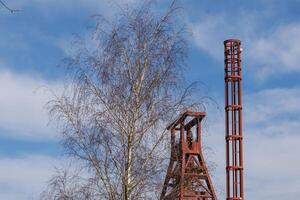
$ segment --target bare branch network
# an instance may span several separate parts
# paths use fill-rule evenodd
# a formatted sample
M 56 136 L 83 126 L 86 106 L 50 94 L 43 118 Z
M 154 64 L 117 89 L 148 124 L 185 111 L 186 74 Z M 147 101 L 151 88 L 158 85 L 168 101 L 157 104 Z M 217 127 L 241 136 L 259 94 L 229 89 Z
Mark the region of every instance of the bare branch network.
M 74 49 L 77 49 L 76 53 L 65 60 L 71 81 L 66 85 L 66 91 L 48 104 L 51 116 L 56 120 L 62 133 L 64 146 L 70 157 L 76 160 L 81 169 L 81 171 L 74 176 L 64 172 L 59 173 L 50 182 L 49 186 L 42 196 L 43 200 L 60 199 L 66 200 L 73 199 L 144 200 L 153 200 L 159 198 L 169 155 L 169 138 L 165 126 L 180 113 L 188 109 L 202 109 L 203 103 L 201 99 L 193 97 L 194 85 L 187 85 L 183 77 L 184 62 L 186 57 L 187 45 L 185 38 L 185 29 L 178 26 L 176 15 L 178 9 L 173 2 L 162 15 L 152 12 L 152 3 L 145 3 L 134 8 L 123 9 L 115 21 L 111 22 L 98 15 L 93 17 L 97 22 L 91 39 L 81 38 L 76 41 Z

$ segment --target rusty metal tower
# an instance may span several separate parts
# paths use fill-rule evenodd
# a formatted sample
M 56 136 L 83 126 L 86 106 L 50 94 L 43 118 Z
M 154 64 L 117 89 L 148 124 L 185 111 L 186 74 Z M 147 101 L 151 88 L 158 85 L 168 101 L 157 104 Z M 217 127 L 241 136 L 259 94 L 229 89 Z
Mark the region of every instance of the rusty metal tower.
M 171 132 L 171 156 L 160 199 L 163 200 L 217 200 L 213 185 L 206 166 L 201 148 L 201 121 L 205 116 L 205 112 L 192 112 L 188 111 L 179 116 L 180 117 L 167 127 Z
M 226 142 L 226 200 L 244 200 L 243 160 L 243 143 L 242 120 L 242 87 L 241 83 L 242 79 L 241 68 L 241 41 L 234 39 L 224 40 L 225 69 L 225 120 Z

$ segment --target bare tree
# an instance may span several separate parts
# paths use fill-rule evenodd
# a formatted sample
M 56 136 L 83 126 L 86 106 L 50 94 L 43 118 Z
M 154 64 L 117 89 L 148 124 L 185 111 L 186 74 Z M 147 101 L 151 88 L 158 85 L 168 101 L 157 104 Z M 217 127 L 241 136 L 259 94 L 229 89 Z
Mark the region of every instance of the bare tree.
M 78 171 L 76 172 L 72 172 L 69 170 L 57 170 L 57 175 L 55 176 L 50 180 L 46 190 L 41 194 L 41 199 L 48 200 L 90 200 L 95 199 L 94 193 L 92 189 L 93 188 L 92 183 L 94 182 L 90 180 L 88 181 L 87 181 L 78 175 Z
M 179 27 L 175 15 L 178 9 L 173 2 L 161 16 L 152 11 L 151 3 L 145 3 L 134 8 L 123 9 L 114 22 L 109 22 L 100 16 L 95 16 L 97 23 L 93 35 L 92 43 L 83 39 L 76 41 L 79 47 L 75 55 L 66 60 L 68 71 L 72 80 L 68 83 L 64 94 L 49 103 L 51 115 L 58 121 L 62 132 L 64 145 L 70 156 L 77 159 L 81 166 L 85 168 L 89 177 L 80 186 L 76 185 L 71 190 L 76 194 L 84 188 L 90 199 L 128 200 L 133 199 L 154 199 L 158 196 L 166 168 L 165 156 L 168 151 L 167 145 L 163 145 L 168 139 L 165 128 L 167 124 L 179 113 L 191 108 L 198 108 L 202 104 L 196 104 L 191 95 L 192 87 L 186 85 L 183 75 L 184 63 L 186 56 L 185 28 Z M 69 178 L 63 174 L 59 174 L 50 183 L 50 194 L 66 194 L 65 183 L 77 181 Z M 53 199 L 82 199 L 82 197 L 67 197 L 63 195 Z

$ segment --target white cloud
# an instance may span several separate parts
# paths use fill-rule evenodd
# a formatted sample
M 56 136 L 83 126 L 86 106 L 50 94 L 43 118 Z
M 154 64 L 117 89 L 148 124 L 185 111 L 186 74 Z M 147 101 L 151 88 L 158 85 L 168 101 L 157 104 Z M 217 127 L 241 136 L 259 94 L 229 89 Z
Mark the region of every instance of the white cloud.
M 300 72 L 300 56 L 300 45 L 299 47 L 300 39 L 299 37 L 300 33 L 300 23 L 290 23 L 292 24 L 287 24 L 277 27 L 275 31 L 271 33 L 264 37 L 256 38 L 253 42 L 249 51 L 251 59 L 257 61 L 260 69 L 256 69 L 262 71 L 259 78 L 264 78 L 275 73 L 288 72 Z
M 215 58 L 222 58 L 223 54 L 222 53 L 222 47 L 223 47 L 222 43 L 226 37 L 224 37 L 224 32 L 221 32 L 221 27 L 226 27 L 226 22 L 223 17 L 224 16 L 218 16 L 214 15 L 216 16 L 206 16 L 205 19 L 193 24 L 189 24 L 189 28 L 191 29 L 195 43 L 199 48 L 205 51 Z M 227 29 L 226 32 L 228 31 Z
M 300 161 L 299 157 L 300 135 L 300 110 L 298 104 L 300 100 L 300 88 L 288 89 L 280 88 L 278 89 L 270 89 L 264 90 L 251 94 L 245 96 L 243 113 L 244 119 L 245 177 L 245 191 L 247 199 L 297 199 L 300 194 L 300 192 L 297 188 L 300 184 L 298 177 L 300 176 Z M 222 113 L 210 108 L 208 111 L 209 134 L 204 133 L 204 143 L 212 147 L 215 153 L 209 156 L 208 160 L 214 160 L 217 164 L 217 169 L 213 178 L 221 199 L 225 199 L 225 150 L 224 127 L 224 118 Z
M 193 35 L 193 39 L 198 47 L 208 53 L 214 58 L 219 60 L 223 60 L 224 55 L 223 50 L 223 41 L 227 39 L 239 39 L 243 40 L 243 45 L 249 41 L 253 34 L 255 30 L 255 23 L 257 19 L 256 15 L 244 13 L 237 16 L 239 17 L 232 18 L 229 14 L 223 13 L 217 14 L 213 14 L 201 16 L 200 20 L 194 23 L 189 23 L 189 28 Z
M 287 24 L 283 24 L 273 27 L 268 25 L 268 28 L 264 23 L 264 19 L 267 15 L 271 15 L 269 12 L 263 13 L 248 11 L 243 11 L 243 13 L 236 13 L 237 17 L 233 18 L 228 14 L 221 13 L 202 16 L 201 20 L 195 23 L 191 23 L 189 26 L 193 34 L 193 39 L 198 47 L 208 53 L 214 58 L 220 61 L 223 59 L 223 46 L 222 42 L 226 39 L 233 38 L 241 39 L 243 48 L 245 49 L 243 57 L 251 67 L 252 74 L 259 80 L 262 80 L 268 78 L 275 73 L 300 72 L 300 56 L 299 58 L 300 50 L 299 44 L 300 22 L 294 22 Z
M 297 199 L 300 193 L 297 187 L 300 185 L 300 180 L 296 177 L 300 177 L 300 161 L 298 158 L 298 151 L 300 144 L 300 135 L 294 135 L 294 129 L 286 129 L 287 135 L 281 136 L 269 137 L 264 135 L 259 132 L 245 132 L 250 135 L 245 139 L 247 140 L 245 148 L 246 152 L 245 151 L 246 181 L 246 190 L 248 190 L 248 199 L 272 199 L 276 200 L 283 199 Z
M 262 90 L 256 93 L 245 96 L 245 100 L 251 105 L 247 105 L 247 106 L 251 115 L 251 119 L 248 119 L 252 122 L 257 122 L 262 120 L 264 121 L 270 118 L 270 116 L 273 117 L 282 113 L 289 114 L 293 113 L 297 114 L 300 113 L 300 108 L 298 104 L 300 100 L 300 88 L 275 88 L 273 89 L 268 89 Z M 257 116 L 257 113 L 260 113 L 260 116 Z
M 3 69 L 0 72 L 0 90 L 2 95 L 0 97 L 0 129 L 1 127 L 0 135 L 7 137 L 12 137 L 26 139 L 48 139 L 56 137 L 56 133 L 48 125 L 48 116 L 44 105 L 54 96 L 47 90 L 52 90 L 58 93 L 61 89 L 61 85 L 58 83 L 52 83 L 39 79 L 23 75 L 18 75 Z
M 38 199 L 39 195 L 46 185 L 46 184 L 49 179 L 55 171 L 54 165 L 55 166 L 62 162 L 61 160 L 46 156 L 32 155 L 22 158 L 0 158 L 0 199 L 7 200 L 34 199 Z

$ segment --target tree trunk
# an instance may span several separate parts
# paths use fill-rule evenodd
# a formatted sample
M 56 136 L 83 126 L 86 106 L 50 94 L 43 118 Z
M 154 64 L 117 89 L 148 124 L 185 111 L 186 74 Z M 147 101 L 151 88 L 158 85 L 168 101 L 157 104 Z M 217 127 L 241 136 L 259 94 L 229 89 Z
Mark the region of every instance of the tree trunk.
M 124 200 L 130 200 L 131 186 L 132 177 L 131 173 L 132 167 L 132 132 L 128 137 L 127 156 L 127 160 L 125 168 L 125 174 L 124 191 Z

